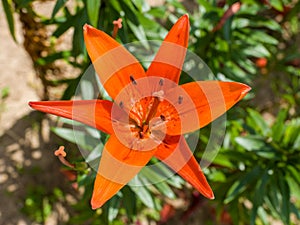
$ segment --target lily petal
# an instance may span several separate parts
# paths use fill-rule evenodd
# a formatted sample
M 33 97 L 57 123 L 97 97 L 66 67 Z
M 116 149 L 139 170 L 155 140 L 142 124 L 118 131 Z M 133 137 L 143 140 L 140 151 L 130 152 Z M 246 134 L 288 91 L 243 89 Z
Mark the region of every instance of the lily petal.
M 76 101 L 43 101 L 29 102 L 29 105 L 33 108 L 42 112 L 51 114 L 69 119 L 75 120 L 96 128 L 106 133 L 111 134 L 113 133 L 113 128 L 111 122 L 111 111 L 113 104 L 112 102 L 105 100 L 78 100 Z
M 147 164 L 156 151 L 156 149 L 147 151 L 139 151 L 130 149 L 121 143 L 116 135 L 111 135 L 103 151 L 98 171 L 94 185 L 94 189 L 92 198 L 91 203 L 93 209 L 99 208 L 108 200 L 114 195 L 126 184 Z
M 169 32 L 165 38 L 162 44 L 153 61 L 150 66 L 146 72 L 147 76 L 158 76 L 166 78 L 178 83 L 182 67 L 185 57 L 186 53 L 186 49 L 188 45 L 189 33 L 189 19 L 187 14 L 179 19 L 174 25 Z
M 173 103 L 173 110 L 178 112 L 173 112 L 166 122 L 167 130 L 167 134 L 172 135 L 178 135 L 194 131 L 205 126 L 223 114 L 244 97 L 251 89 L 250 87 L 244 84 L 235 82 L 205 81 L 199 81 L 185 84 L 172 89 L 166 94 L 166 98 Z M 158 113 L 162 115 L 167 114 L 171 107 L 164 107 L 167 103 L 162 103 L 158 111 Z
M 114 99 L 124 87 L 132 81 L 132 79 L 137 79 L 146 76 L 143 68 L 133 55 L 132 55 L 121 45 L 107 34 L 89 25 L 84 25 L 84 38 L 87 50 L 90 57 L 92 61 L 96 71 L 99 76 L 101 81 L 109 95 Z
M 163 144 L 160 145 L 154 156 L 162 161 L 198 190 L 202 194 L 206 197 L 210 199 L 214 199 L 214 194 L 207 181 L 198 163 L 194 157 L 190 149 L 183 136 L 167 136 Z

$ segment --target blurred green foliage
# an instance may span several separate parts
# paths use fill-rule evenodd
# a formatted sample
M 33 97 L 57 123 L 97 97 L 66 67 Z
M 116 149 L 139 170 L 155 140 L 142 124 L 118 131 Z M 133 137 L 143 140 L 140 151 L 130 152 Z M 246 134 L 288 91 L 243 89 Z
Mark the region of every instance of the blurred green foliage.
M 145 0 L 103 0 L 99 1 L 85 0 L 70 1 L 57 0 L 52 9 L 51 18 L 35 13 L 33 5 L 38 0 L 2 0 L 3 6 L 12 36 L 15 40 L 13 12 L 25 11 L 41 21 L 44 26 L 55 27 L 50 39 L 54 42 L 71 29 L 72 40 L 70 49 L 54 52 L 37 60 L 37 64 L 46 65 L 62 59 L 75 68 L 79 68 L 83 73 L 90 63 L 84 45 L 82 27 L 86 22 L 110 34 L 113 29 L 112 20 L 123 18 L 123 28 L 119 31 L 117 39 L 124 44 L 134 41 L 162 40 L 173 23 L 183 14 L 189 13 L 191 25 L 189 49 L 202 58 L 208 65 L 218 79 L 237 81 L 249 84 L 254 89 L 247 99 L 228 113 L 227 133 L 222 147 L 214 162 L 206 171 L 216 195 L 216 200 L 210 204 L 216 207 L 220 216 L 223 211 L 229 211 L 232 224 L 271 224 L 270 219 L 280 220 L 284 224 L 296 224 L 295 219 L 291 220 L 291 213 L 300 221 L 300 195 L 299 191 L 300 181 L 300 54 L 299 48 L 300 38 L 300 2 L 296 0 L 274 0 L 266 1 L 244 0 L 239 2 L 219 0 L 199 0 L 178 2 L 174 0 L 167 0 L 160 6 L 150 6 Z M 86 188 L 80 202 L 73 207 L 78 215 L 70 220 L 70 224 L 115 224 L 138 222 L 138 215 L 145 215 L 148 219 L 159 220 L 159 213 L 165 198 L 177 198 L 174 190 L 182 188 L 184 182 L 175 175 L 165 182 L 140 187 L 126 186 L 103 207 L 95 212 L 89 209 L 89 201 L 95 174 L 80 159 L 75 158 L 81 166 L 77 173 L 77 184 Z M 59 120 L 68 126 L 65 128 L 53 128 L 53 132 L 71 142 L 75 142 L 75 138 L 79 139 L 80 147 L 88 152 L 87 162 L 96 165 L 101 154 L 102 147 L 97 140 L 106 140 L 106 135 L 99 131 L 76 124 L 82 129 L 74 135 L 67 120 Z M 33 195 L 29 193 L 26 203 L 27 213 L 34 212 L 31 217 L 40 223 L 49 210 L 49 200 L 35 201 Z M 68 84 L 61 99 L 68 99 L 73 96 L 82 75 L 73 79 L 63 79 L 52 81 L 58 84 Z M 149 181 L 160 174 L 170 173 L 169 169 L 162 166 L 159 173 L 145 169 L 137 176 L 136 181 L 141 183 Z M 203 129 L 200 139 L 205 143 L 207 131 Z M 238 9 L 230 14 L 233 4 L 238 4 Z M 91 84 L 87 83 L 81 90 L 89 90 Z M 34 210 L 44 204 L 42 212 Z M 272 122 L 265 122 L 267 117 Z M 222 224 L 221 216 L 218 221 Z

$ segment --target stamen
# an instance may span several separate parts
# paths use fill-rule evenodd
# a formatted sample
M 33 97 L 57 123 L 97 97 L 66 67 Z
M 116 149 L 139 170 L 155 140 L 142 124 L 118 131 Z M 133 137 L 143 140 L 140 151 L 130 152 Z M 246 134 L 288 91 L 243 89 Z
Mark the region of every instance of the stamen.
M 162 121 L 165 121 L 166 120 L 165 116 L 161 114 L 160 117 Z
M 64 150 L 65 149 L 64 146 L 60 146 L 59 149 L 54 152 L 54 155 L 58 157 L 61 162 L 62 163 L 67 166 L 74 169 L 76 167 L 65 159 L 65 158 L 67 154 L 66 153 Z
M 118 20 L 114 20 L 113 23 L 114 27 L 112 36 L 115 40 L 119 29 L 123 28 L 122 27 L 122 20 L 120 17 Z
M 164 99 L 164 91 L 162 90 L 155 92 L 152 93 L 152 96 L 157 97 L 159 101 L 163 101 Z
M 182 104 L 183 100 L 183 96 L 180 95 L 178 98 L 178 103 L 181 104 Z
M 124 103 L 121 101 L 119 104 L 120 108 L 123 108 L 124 107 Z
M 161 86 L 163 86 L 164 82 L 164 79 L 160 79 L 159 84 Z
M 130 74 L 130 79 L 133 84 L 133 85 L 137 85 L 137 83 L 133 76 L 131 75 Z

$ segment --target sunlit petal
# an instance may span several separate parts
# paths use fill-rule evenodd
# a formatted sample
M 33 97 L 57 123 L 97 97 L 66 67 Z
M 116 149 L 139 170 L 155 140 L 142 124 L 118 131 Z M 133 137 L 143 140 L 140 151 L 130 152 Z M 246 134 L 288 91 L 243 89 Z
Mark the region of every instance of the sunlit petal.
M 193 186 L 202 194 L 209 199 L 213 199 L 214 195 L 200 167 L 193 155 L 183 136 L 170 136 L 165 139 L 164 143 L 160 145 L 155 153 L 155 157 L 161 160 L 188 182 Z
M 115 135 L 111 135 L 111 136 L 106 144 L 104 149 L 102 155 L 98 171 L 94 185 L 94 189 L 92 198 L 91 203 L 93 209 L 99 208 L 108 200 L 114 195 L 126 184 L 145 166 L 154 154 L 157 149 L 146 151 L 139 151 L 130 149 L 121 143 Z
M 105 33 L 88 25 L 84 25 L 84 38 L 87 50 L 90 57 L 92 61 L 96 71 L 100 78 L 100 79 L 109 95 L 114 99 L 119 93 L 128 83 L 132 82 L 132 78 L 137 79 L 145 76 L 144 70 L 138 61 L 121 45 L 108 35 Z
M 166 101 L 162 103 L 157 112 L 162 115 L 166 114 L 171 116 L 166 119 L 167 127 L 167 133 L 170 135 L 178 135 L 194 131 L 205 126 L 222 115 L 245 96 L 249 92 L 251 88 L 245 84 L 234 82 L 206 81 L 199 81 L 185 84 L 172 89 L 166 94 L 166 98 L 173 104 L 173 107 L 165 107 L 171 104 Z
M 113 133 L 113 130 L 111 122 L 111 111 L 113 103 L 109 101 L 103 100 L 79 100 L 75 101 L 45 101 L 29 102 L 29 105 L 33 108 L 40 111 L 69 119 L 75 120 L 83 123 L 92 127 L 94 127 L 106 133 L 111 134 Z
M 146 72 L 148 76 L 158 76 L 166 78 L 178 83 L 180 75 L 186 52 L 186 49 L 188 45 L 189 33 L 189 19 L 187 14 L 179 19 L 174 25 L 165 38 L 162 44 L 153 61 L 150 66 Z

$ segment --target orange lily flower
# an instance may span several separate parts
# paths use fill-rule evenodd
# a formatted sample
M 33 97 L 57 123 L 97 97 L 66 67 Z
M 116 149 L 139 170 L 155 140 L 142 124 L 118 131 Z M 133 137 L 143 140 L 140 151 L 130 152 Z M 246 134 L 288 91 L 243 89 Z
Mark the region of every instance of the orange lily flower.
M 99 77 L 105 88 L 114 101 L 102 100 L 47 101 L 39 102 L 30 102 L 29 105 L 36 110 L 75 120 L 96 128 L 110 135 L 109 139 L 104 147 L 95 181 L 91 204 L 93 209 L 99 208 L 135 176 L 149 161 L 153 157 L 160 159 L 192 185 L 207 198 L 213 199 L 214 195 L 201 169 L 184 138 L 183 134 L 194 131 L 203 127 L 224 113 L 247 94 L 250 89 L 247 85 L 234 82 L 204 81 L 193 82 L 180 85 L 178 83 L 187 48 L 189 35 L 189 21 L 188 16 L 184 15 L 177 21 L 169 32 L 146 73 L 141 65 L 126 49 L 107 34 L 88 25 L 84 25 L 84 36 L 87 50 Z

